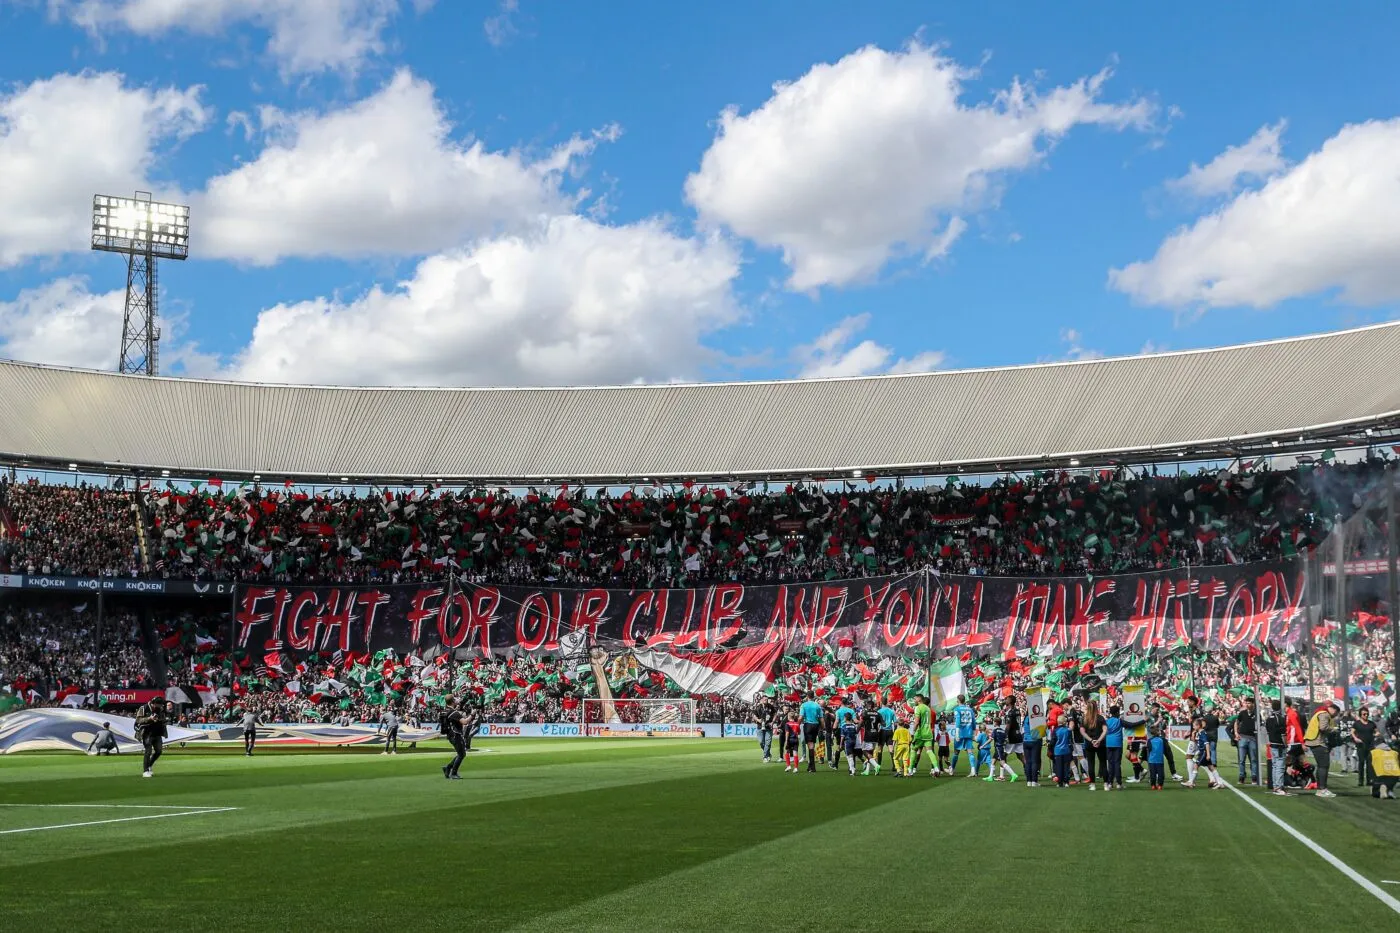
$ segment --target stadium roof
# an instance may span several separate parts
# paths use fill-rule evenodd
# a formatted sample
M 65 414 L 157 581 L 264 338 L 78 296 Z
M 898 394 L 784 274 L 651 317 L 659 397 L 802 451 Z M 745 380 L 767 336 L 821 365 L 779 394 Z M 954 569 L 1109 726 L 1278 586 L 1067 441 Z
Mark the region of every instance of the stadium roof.
M 442 389 L 286 386 L 124 375 L 0 362 L 0 458 L 19 466 L 176 476 L 399 483 L 441 479 L 450 483 L 625 482 L 686 478 L 710 480 L 928 474 L 1162 460 L 1179 456 L 1199 460 L 1302 449 L 1353 438 L 1391 436 L 1400 423 L 1400 322 L 1346 331 L 1224 348 L 1111 359 L 916 374 L 816 380 L 579 388 Z

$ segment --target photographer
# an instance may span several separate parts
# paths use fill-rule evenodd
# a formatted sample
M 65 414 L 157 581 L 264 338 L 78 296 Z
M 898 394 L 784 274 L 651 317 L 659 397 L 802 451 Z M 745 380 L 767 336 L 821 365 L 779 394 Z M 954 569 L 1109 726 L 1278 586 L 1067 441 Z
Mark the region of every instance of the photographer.
M 157 696 L 139 709 L 135 719 L 135 729 L 143 744 L 143 777 L 148 778 L 153 776 L 152 769 L 154 764 L 162 754 L 164 739 L 167 735 L 167 709 L 165 697 Z
M 1312 753 L 1315 761 L 1316 769 L 1315 783 L 1318 797 L 1327 798 L 1336 797 L 1328 788 L 1328 779 L 1331 761 L 1332 750 L 1337 743 L 1334 725 L 1337 713 L 1337 706 L 1329 700 L 1317 709 L 1310 720 L 1306 731 L 1304 743 Z
M 469 719 L 459 708 L 455 708 L 458 702 L 455 698 L 448 698 L 439 722 L 440 733 L 449 741 L 454 750 L 454 757 L 441 770 L 447 780 L 460 780 L 459 769 L 468 749 L 464 737 Z

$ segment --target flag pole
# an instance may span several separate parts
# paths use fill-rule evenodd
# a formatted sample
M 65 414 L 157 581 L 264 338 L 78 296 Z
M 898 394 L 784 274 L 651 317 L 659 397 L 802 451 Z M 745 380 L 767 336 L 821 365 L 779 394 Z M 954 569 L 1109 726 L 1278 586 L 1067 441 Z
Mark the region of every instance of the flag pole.
M 1335 548 L 1335 574 L 1334 579 L 1335 613 L 1340 639 L 1339 666 L 1338 673 L 1342 688 L 1342 698 L 1341 707 L 1343 711 L 1349 709 L 1350 685 L 1350 678 L 1346 624 L 1346 573 L 1345 569 L 1346 549 L 1346 528 L 1339 513 L 1334 518 L 1334 533 L 1337 537 Z
M 1188 633 L 1188 644 L 1187 644 L 1189 667 L 1190 692 L 1195 695 L 1196 648 L 1194 642 L 1194 630 Z M 1186 561 L 1187 589 L 1189 593 L 1192 588 L 1192 565 L 1188 557 Z
M 1397 562 L 1400 557 L 1400 529 L 1397 525 L 1397 473 L 1394 462 L 1386 466 L 1386 510 L 1388 530 L 1388 611 L 1391 622 L 1393 645 L 1392 672 L 1395 684 L 1393 698 L 1395 702 L 1400 703 L 1400 591 L 1400 571 L 1397 567 Z
M 105 616 L 105 600 L 104 593 L 100 588 L 97 593 L 97 615 L 94 650 L 93 681 L 93 707 L 98 708 L 100 704 L 102 647 L 102 639 Z
M 237 649 L 237 637 L 238 583 L 233 583 L 230 587 L 230 600 L 228 634 L 228 642 L 230 655 Z
M 1314 648 L 1314 633 L 1321 620 L 1322 601 L 1325 597 L 1322 591 L 1323 583 L 1318 549 L 1314 545 L 1308 559 L 1309 574 L 1314 584 L 1310 598 L 1305 646 L 1307 654 L 1307 703 L 1312 704 L 1315 689 Z

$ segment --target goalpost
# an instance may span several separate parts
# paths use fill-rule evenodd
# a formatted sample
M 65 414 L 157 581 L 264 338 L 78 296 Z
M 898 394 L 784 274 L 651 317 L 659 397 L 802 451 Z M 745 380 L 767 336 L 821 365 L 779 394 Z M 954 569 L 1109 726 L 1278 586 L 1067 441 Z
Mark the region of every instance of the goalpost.
M 702 737 L 704 733 L 696 724 L 696 701 L 692 699 L 651 698 L 643 699 L 617 699 L 583 698 L 580 708 L 580 735 L 588 737 L 650 737 L 673 738 Z

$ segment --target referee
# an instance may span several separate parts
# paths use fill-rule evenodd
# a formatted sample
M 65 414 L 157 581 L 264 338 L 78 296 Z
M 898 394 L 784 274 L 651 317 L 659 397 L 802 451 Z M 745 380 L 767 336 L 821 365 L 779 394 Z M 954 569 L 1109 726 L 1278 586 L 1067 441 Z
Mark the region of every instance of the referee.
M 453 747 L 455 754 L 449 763 L 441 769 L 447 780 L 460 780 L 459 769 L 468 749 L 464 735 L 467 718 L 459 708 L 455 708 L 460 702 L 455 698 L 450 698 L 440 721 L 440 731 Z
M 149 778 L 153 776 L 152 768 L 163 752 L 163 739 L 167 736 L 167 712 L 166 701 L 163 696 L 157 696 L 138 709 L 134 724 L 143 744 L 143 777 Z

